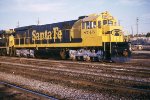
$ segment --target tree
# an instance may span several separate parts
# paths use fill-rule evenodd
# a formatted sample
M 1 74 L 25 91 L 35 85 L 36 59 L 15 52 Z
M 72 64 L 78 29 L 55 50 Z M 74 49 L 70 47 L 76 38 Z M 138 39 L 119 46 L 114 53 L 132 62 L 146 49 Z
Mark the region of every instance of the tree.
M 150 33 L 149 31 L 146 35 L 146 37 L 150 37 Z

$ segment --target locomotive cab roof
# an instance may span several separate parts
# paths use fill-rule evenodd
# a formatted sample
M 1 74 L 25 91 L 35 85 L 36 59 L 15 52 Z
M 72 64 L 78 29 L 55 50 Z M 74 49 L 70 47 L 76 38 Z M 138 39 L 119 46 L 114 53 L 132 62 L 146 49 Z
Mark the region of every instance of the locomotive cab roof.
M 82 19 L 83 22 L 96 20 L 99 19 L 104 19 L 117 20 L 107 11 L 104 12 L 99 14 L 92 14 L 87 16 Z

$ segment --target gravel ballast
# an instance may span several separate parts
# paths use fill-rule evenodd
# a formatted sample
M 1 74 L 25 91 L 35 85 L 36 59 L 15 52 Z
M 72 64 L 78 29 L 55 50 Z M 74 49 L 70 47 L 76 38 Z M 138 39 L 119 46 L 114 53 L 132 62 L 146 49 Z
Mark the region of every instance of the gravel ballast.
M 44 82 L 37 80 L 25 78 L 21 76 L 12 74 L 4 73 L 5 72 L 0 72 L 0 80 L 6 81 L 12 83 L 17 84 L 24 87 L 34 90 L 39 91 L 41 91 L 48 94 L 49 95 L 53 96 L 59 99 L 77 100 L 103 100 L 110 99 L 112 100 L 121 99 L 119 96 L 119 98 L 116 96 L 111 96 L 106 94 L 96 93 L 92 92 L 79 89 L 76 89 L 69 87 L 62 86 L 58 84 L 53 84 L 48 82 Z M 123 97 L 122 98 L 123 100 Z

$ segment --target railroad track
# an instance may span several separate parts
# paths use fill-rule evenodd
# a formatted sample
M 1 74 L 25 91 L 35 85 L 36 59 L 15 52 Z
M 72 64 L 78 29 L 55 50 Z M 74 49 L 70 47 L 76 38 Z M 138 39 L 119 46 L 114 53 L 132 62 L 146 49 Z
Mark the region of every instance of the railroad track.
M 39 64 L 37 61 L 35 62 L 34 63 L 33 65 L 33 63 L 28 66 L 28 67 L 32 67 L 33 66 L 29 66 L 32 65 L 35 67 L 36 67 L 37 63 L 38 63 L 39 70 L 40 69 L 52 70 L 57 71 L 64 71 L 77 73 L 82 74 L 82 73 L 84 70 L 84 74 L 85 72 L 89 75 L 92 75 L 91 73 L 93 73 L 93 75 L 99 75 L 97 74 L 102 73 L 107 74 L 109 73 L 114 74 L 114 73 L 118 75 L 125 75 L 127 76 L 132 75 L 132 78 L 136 73 L 136 76 L 143 76 L 141 77 L 145 76 L 144 77 L 146 76 L 146 82 L 149 82 L 149 70 L 143 69 L 147 71 L 141 71 L 141 69 L 134 68 L 136 69 L 136 70 L 129 68 L 122 68 L 103 66 L 98 67 L 96 66 L 93 67 L 89 66 L 91 67 L 84 66 L 84 69 L 82 65 L 82 64 L 73 65 L 73 67 L 70 67 L 71 66 L 67 67 L 66 62 L 65 65 L 63 65 L 60 64 L 63 64 L 65 63 L 63 62 L 64 63 L 58 64 L 57 60 L 55 63 L 53 63 L 51 64 L 55 66 L 50 66 L 52 65 L 48 64 L 52 62 L 46 62 L 45 64 L 45 61 L 42 65 L 39 61 Z M 113 78 L 112 76 L 114 75 L 107 75 L 108 76 L 111 76 L 109 77 L 105 77 L 107 76 L 106 75 L 103 75 L 102 74 L 98 76 L 109 78 Z M 124 78 L 124 80 L 131 80 L 127 78 L 128 79 Z M 8 62 L 4 62 L 2 63 L 7 63 L 8 65 Z M 82 71 L 82 72 L 78 72 L 79 70 Z M 11 60 L 11 62 L 15 62 L 13 61 Z M 20 64 L 16 64 L 14 65 L 18 65 Z M 67 64 L 69 64 L 70 64 L 70 62 L 68 63 Z M 43 66 L 45 67 L 40 67 Z M 59 65 L 60 65 L 60 66 L 57 66 Z M 120 78 L 119 76 L 118 78 Z M 143 75 L 140 75 L 141 74 Z
M 96 89 L 99 91 L 103 88 L 106 88 L 103 90 L 111 90 L 116 91 L 117 89 L 118 93 L 123 90 L 127 92 L 128 91 L 136 93 L 141 94 L 147 97 L 150 96 L 150 81 L 146 79 L 149 79 L 149 69 L 147 68 L 141 69 L 141 67 L 139 68 L 132 69 L 131 67 L 125 68 L 124 69 L 120 66 L 113 67 L 112 65 L 98 64 L 94 63 L 93 65 L 90 63 L 85 63 L 64 61 L 60 61 L 50 60 L 51 61 L 46 60 L 28 59 L 24 62 L 17 61 L 20 59 L 14 58 L 10 59 L 5 61 L 7 62 L 2 61 L 0 62 L 2 66 L 0 70 L 10 73 L 14 72 L 16 74 L 23 75 L 27 77 L 32 77 L 32 78 L 36 77 L 36 79 L 41 79 L 41 81 L 51 81 L 58 84 L 60 81 L 61 82 L 63 86 L 65 84 L 69 85 L 69 86 L 73 84 L 77 85 L 77 83 L 80 87 L 89 88 L 93 90 Z M 128 72 L 131 73 L 135 72 L 135 70 L 139 70 L 139 72 L 143 74 L 142 79 L 146 74 L 145 81 L 143 80 L 139 81 L 135 79 L 126 78 L 125 74 L 120 74 L 122 70 L 122 73 Z M 116 74 L 114 78 L 112 72 L 112 71 L 114 71 L 116 72 Z M 119 77 L 118 76 L 119 74 L 123 76 Z M 131 77 L 132 74 L 127 75 Z M 111 70 L 113 70 L 109 72 L 110 68 Z M 7 71 L 7 69 L 11 70 Z M 38 75 L 41 74 L 42 76 Z M 138 73 L 135 74 L 138 75 Z
M 59 100 L 57 98 L 44 94 L 39 92 L 28 89 L 24 88 L 23 87 L 12 84 L 8 83 L 9 82 L 0 81 L 0 84 L 3 85 L 4 85 L 10 88 L 10 87 L 16 90 L 22 91 L 26 93 L 32 94 L 32 95 L 40 97 L 40 99 L 49 100 Z
M 140 66 L 136 66 L 136 67 L 132 65 L 129 65 L 125 66 L 125 64 L 121 65 L 108 64 L 100 63 L 95 63 L 91 62 L 93 63 L 85 62 L 74 62 L 70 61 L 58 60 L 60 61 L 54 60 L 50 60 L 36 59 L 28 58 L 30 59 L 26 58 L 10 57 L 0 57 L 1 62 L 2 61 L 6 61 L 20 63 L 27 63 L 25 64 L 29 63 L 34 65 L 34 64 L 38 65 L 37 64 L 42 66 L 43 64 L 44 66 L 52 64 L 57 65 L 58 63 L 67 65 L 70 64 L 68 65 L 72 64 L 76 64 L 76 66 L 79 66 L 81 68 L 80 66 L 84 65 L 88 65 L 83 67 L 90 68 L 98 68 L 96 69 L 104 68 L 110 70 L 108 69 L 119 71 L 117 70 L 122 71 L 128 71 L 132 72 L 130 71 L 134 72 L 138 71 L 138 73 L 143 72 L 149 74 L 150 72 L 150 68 L 148 67 Z M 71 67 L 70 65 L 69 67 Z
M 86 73 L 82 72 L 75 71 L 69 70 L 63 70 L 55 68 L 42 67 L 38 66 L 28 65 L 13 63 L 3 62 L 0 63 L 3 64 L 7 64 L 7 67 L 9 64 L 12 68 L 12 64 L 14 66 L 18 66 L 14 68 L 16 69 L 14 70 L 13 71 L 17 70 L 18 67 L 18 69 L 21 68 L 22 70 L 26 70 L 25 69 L 29 71 L 27 72 L 35 71 L 32 73 L 38 72 L 39 70 L 43 73 L 51 73 L 51 70 L 53 70 L 55 72 L 59 71 L 59 72 L 63 73 L 61 72 L 65 73 L 61 75 L 63 75 L 67 73 L 78 74 L 85 75 L 89 76 L 88 75 L 95 77 L 101 77 L 114 80 L 127 81 L 125 82 L 129 81 L 135 83 L 145 84 L 143 85 L 147 84 L 148 86 L 149 82 L 136 81 L 136 80 L 123 79 L 119 78 L 104 76 L 98 74 L 94 74 L 85 72 Z M 129 87 L 125 86 L 127 87 L 124 86 L 112 84 L 102 83 L 104 82 L 98 82 L 98 84 L 102 84 L 111 86 L 115 87 L 126 88 L 136 90 L 138 90 L 150 92 L 149 90 L 140 89 L 138 88 Z M 48 69 L 44 69 L 44 68 L 48 68 Z M 9 67 L 8 69 L 10 69 Z M 50 70 L 48 70 L 49 68 Z
M 25 61 L 21 61 L 21 63 L 19 58 L 13 58 L 11 59 L 4 59 L 2 60 L 1 58 L 1 61 L 15 62 L 18 63 L 34 65 L 42 66 L 46 66 L 51 68 L 52 70 L 53 68 L 54 67 L 59 69 L 57 70 L 61 69 L 72 70 L 80 70 L 89 71 L 95 73 L 102 73 L 100 72 L 107 73 L 112 73 L 112 74 L 114 73 L 119 75 L 123 75 L 123 74 L 127 76 L 129 76 L 129 75 L 134 77 L 136 73 L 137 78 L 138 76 L 141 77 L 150 77 L 150 68 L 144 67 L 146 68 L 139 67 L 141 68 L 131 67 L 133 66 L 127 67 L 113 65 L 101 64 L 84 63 L 76 62 L 61 61 L 49 60 L 51 61 L 47 60 L 30 59 L 22 59 Z M 70 66 L 70 64 L 73 64 L 73 66 Z
M 113 78 L 113 75 L 107 75 L 107 76 L 103 74 L 107 74 L 111 73 L 109 74 L 115 74 L 108 71 L 106 73 L 105 71 L 103 72 L 101 71 L 105 70 L 100 68 L 98 69 L 93 70 L 95 69 L 89 69 L 83 68 L 85 69 L 81 68 L 74 68 L 75 66 L 71 68 L 62 67 L 54 66 L 56 67 L 51 66 L 47 66 L 35 65 L 29 64 L 31 65 L 27 64 L 14 63 L 8 62 L 0 62 L 0 64 L 4 64 L 9 65 L 11 66 L 12 64 L 15 68 L 15 66 L 19 67 L 19 65 L 22 69 L 23 68 L 25 67 L 26 69 L 29 68 L 27 69 L 38 70 L 36 71 L 40 70 L 44 70 L 46 72 L 53 70 L 54 71 L 70 72 L 74 73 L 83 74 L 92 75 L 104 77 L 109 78 Z M 122 78 L 122 80 L 130 80 L 128 79 Z M 117 76 L 118 74 L 119 73 L 123 73 L 121 72 L 116 72 Z M 146 80 L 146 82 L 150 82 L 150 80 Z M 146 75 L 148 74 L 146 73 L 145 73 Z M 118 77 L 117 79 L 119 79 Z M 139 75 L 139 72 L 138 73 Z

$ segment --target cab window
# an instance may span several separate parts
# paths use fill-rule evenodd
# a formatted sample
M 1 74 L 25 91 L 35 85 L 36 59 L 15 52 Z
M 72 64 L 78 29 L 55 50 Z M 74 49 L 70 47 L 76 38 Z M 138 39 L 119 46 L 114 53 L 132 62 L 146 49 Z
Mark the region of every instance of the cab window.
M 98 21 L 98 28 L 101 28 L 101 21 Z
M 93 24 L 93 28 L 96 28 L 96 21 L 94 21 Z
M 86 29 L 89 29 L 96 28 L 96 21 L 92 22 L 93 21 L 87 21 L 86 24 Z
M 88 22 L 90 21 L 86 22 L 86 29 L 90 29 L 90 22 Z
M 90 22 L 90 28 L 93 28 L 93 22 Z
M 107 20 L 103 20 L 103 25 L 106 25 L 107 24 Z

